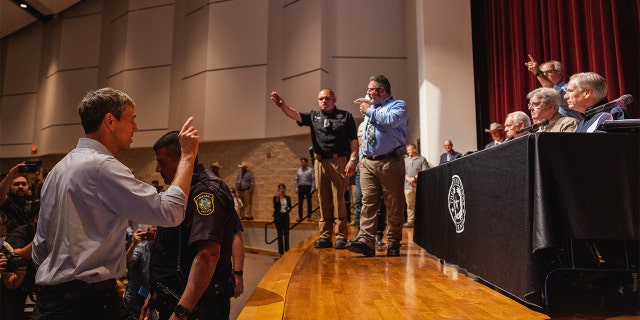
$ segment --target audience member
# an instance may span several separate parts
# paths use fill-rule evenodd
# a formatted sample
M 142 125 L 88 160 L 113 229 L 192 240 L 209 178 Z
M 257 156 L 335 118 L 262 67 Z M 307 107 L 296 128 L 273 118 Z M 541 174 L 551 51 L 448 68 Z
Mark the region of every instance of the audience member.
M 440 160 L 439 164 L 441 165 L 459 158 L 462 157 L 462 154 L 458 152 L 453 149 L 453 144 L 451 140 L 448 139 L 443 142 L 443 146 L 445 150 L 445 152 L 440 156 Z
M 271 92 L 271 98 L 287 117 L 296 121 L 299 126 L 309 126 L 310 128 L 315 160 L 314 167 L 316 183 L 320 205 L 320 225 L 321 233 L 320 238 L 313 243 L 316 248 L 332 248 L 332 239 L 334 231 L 334 223 L 337 229 L 335 244 L 335 249 L 344 249 L 348 235 L 347 213 L 344 195 L 349 177 L 355 173 L 357 161 L 358 144 L 355 121 L 351 113 L 343 110 L 339 110 L 335 105 L 336 97 L 332 89 L 322 89 L 318 94 L 318 105 L 321 110 L 312 110 L 307 113 L 301 113 L 286 104 L 280 95 L 276 92 Z
M 219 171 L 221 169 L 221 165 L 218 161 L 211 163 L 211 170 L 214 175 L 218 177 L 221 177 Z
M 7 234 L 7 227 L 8 219 L 6 215 L 0 213 L 0 258 L 5 258 L 4 269 L 0 276 L 1 280 L 0 291 L 0 319 L 19 319 L 23 317 L 23 310 L 16 310 L 16 304 L 20 303 L 18 299 L 20 288 L 25 280 L 27 275 L 27 260 L 22 258 L 17 258 L 15 253 L 9 243 L 5 241 Z M 24 309 L 24 299 L 22 305 Z
M 11 265 L 21 265 L 13 272 L 17 275 L 14 279 L 17 283 L 5 283 L 1 294 L 0 319 L 23 319 L 27 296 L 35 290 L 35 266 L 31 260 L 31 243 L 34 236 L 37 222 L 37 218 L 39 207 L 37 203 L 31 207 L 28 224 L 23 225 L 16 228 L 1 239 L 7 244 L 8 251 L 13 253 L 13 256 Z M 27 271 L 19 284 L 23 269 Z
M 495 146 L 499 145 L 504 142 L 505 138 L 504 133 L 504 127 L 502 124 L 494 122 L 493 124 L 492 122 L 489 129 L 485 129 L 485 133 L 486 132 L 490 133 L 492 140 L 492 142 L 488 143 L 485 147 L 484 149 L 488 149 Z
M 302 221 L 304 216 L 303 213 L 303 203 L 306 198 L 307 208 L 307 219 L 311 221 L 312 206 L 312 202 L 311 195 L 315 189 L 315 177 L 314 170 L 308 167 L 308 159 L 303 157 L 300 160 L 301 167 L 297 171 L 294 181 L 298 196 L 298 221 Z
M 239 213 L 242 220 L 254 220 L 251 212 L 252 198 L 255 182 L 254 175 L 252 171 L 248 169 L 249 163 L 243 160 L 238 166 L 241 170 L 237 177 L 235 187 L 241 200 L 242 200 L 243 205 Z
M 240 217 L 240 213 L 242 209 L 243 205 L 243 203 L 238 194 L 237 190 L 234 188 L 230 188 L 230 191 L 233 197 L 234 204 L 234 208 L 238 214 L 239 218 Z
M 567 92 L 565 96 L 570 108 L 584 115 L 589 109 L 607 103 L 606 97 L 607 93 L 606 80 L 600 75 L 593 72 L 586 72 L 572 75 L 570 79 Z M 617 120 L 630 118 L 628 112 L 622 107 L 616 106 L 608 112 L 599 112 L 589 116 L 585 116 L 583 120 L 577 125 L 576 132 L 594 132 L 605 120 Z
M 533 123 L 539 123 L 543 120 L 547 120 L 550 122 L 546 125 L 540 126 L 538 132 L 574 132 L 579 121 L 571 117 L 564 117 L 558 112 L 559 108 L 559 104 L 561 100 L 560 95 L 557 91 L 549 88 L 539 88 L 532 91 L 527 95 L 527 99 L 529 99 L 528 108 L 531 114 L 531 119 Z
M 551 88 L 558 92 L 561 98 L 558 111 L 562 116 L 575 118 L 579 121 L 582 120 L 582 115 L 578 112 L 569 108 L 566 99 L 563 98 L 567 91 L 567 84 L 564 80 L 564 73 L 562 64 L 560 62 L 553 60 L 545 62 L 538 66 L 538 62 L 529 54 L 529 61 L 525 63 L 529 71 L 535 75 L 542 87 Z
M 514 139 L 529 134 L 526 132 L 516 133 L 520 130 L 530 126 L 531 125 L 531 121 L 528 115 L 521 111 L 517 111 L 510 113 L 506 116 L 505 121 L 505 125 L 507 137 L 506 142 Z
M 289 213 L 291 209 L 291 198 L 286 193 L 286 186 L 282 183 L 278 185 L 278 192 L 272 199 L 274 209 L 273 216 L 278 235 L 278 251 L 281 255 L 285 252 L 289 250 Z
M 232 196 L 226 184 L 198 162 L 196 155 L 188 204 L 184 221 L 177 227 L 158 227 L 151 255 L 150 274 L 151 293 L 142 309 L 141 318 L 150 316 L 151 309 L 157 310 L 161 319 L 177 318 L 218 319 L 229 319 L 230 305 L 230 297 L 234 296 L 232 268 L 232 242 L 238 223 Z M 172 181 L 182 155 L 179 140 L 178 131 L 172 131 L 159 138 L 153 146 L 158 164 L 156 168 L 166 183 Z M 166 303 L 174 300 L 171 296 L 167 296 L 164 287 L 178 294 L 178 304 L 170 306 Z
M 32 258 L 37 267 L 36 282 L 41 288 L 32 319 L 83 319 L 89 315 L 94 319 L 112 319 L 118 314 L 122 301 L 116 290 L 116 280 L 126 273 L 125 242 L 125 232 L 129 219 L 142 223 L 167 226 L 178 225 L 183 220 L 199 139 L 198 131 L 191 125 L 194 119 L 190 118 L 186 121 L 180 134 L 180 142 L 183 154 L 174 179 L 167 191 L 159 194 L 153 186 L 135 178 L 131 171 L 113 156 L 117 151 L 129 149 L 133 135 L 138 129 L 135 119 L 135 103 L 126 93 L 110 88 L 92 90 L 83 98 L 78 107 L 80 118 L 86 137 L 79 139 L 77 147 L 68 154 L 49 172 L 42 190 L 41 207 L 37 228 L 32 247 Z
M 151 251 L 157 228 L 156 226 L 140 226 L 135 230 L 131 244 L 128 248 L 126 253 L 128 282 L 124 295 L 125 304 L 130 314 L 137 318 L 139 317 L 146 296 L 148 295 L 150 286 L 149 277 L 149 272 Z
M 402 158 L 406 150 L 406 136 L 408 116 L 407 109 L 404 101 L 393 99 L 389 80 L 383 74 L 370 77 L 366 93 L 370 97 L 371 103 L 367 108 L 366 103 L 362 105 L 360 111 L 365 114 L 365 126 L 361 151 L 360 174 L 360 181 L 362 193 L 362 207 L 360 228 L 357 236 L 346 245 L 347 249 L 352 252 L 371 256 L 375 256 L 375 238 L 377 231 L 377 212 L 382 195 L 386 206 L 388 230 L 387 235 L 387 256 L 399 256 L 404 218 L 404 197 L 402 177 L 405 173 L 404 162 Z
M 23 174 L 19 172 L 21 167 L 24 166 L 24 162 L 22 162 L 11 168 L 7 175 L 0 183 L 0 212 L 3 212 L 7 216 L 8 220 L 7 228 L 9 232 L 20 226 L 25 225 L 29 222 L 31 207 L 31 202 L 28 198 L 29 184 L 28 178 Z
M 420 172 L 429 169 L 430 167 L 426 159 L 419 154 L 416 145 L 411 143 L 406 145 L 407 157 L 404 158 L 405 163 L 404 190 L 407 214 L 407 223 L 403 226 L 408 227 L 413 227 L 415 220 L 415 212 L 416 190 L 418 174 Z

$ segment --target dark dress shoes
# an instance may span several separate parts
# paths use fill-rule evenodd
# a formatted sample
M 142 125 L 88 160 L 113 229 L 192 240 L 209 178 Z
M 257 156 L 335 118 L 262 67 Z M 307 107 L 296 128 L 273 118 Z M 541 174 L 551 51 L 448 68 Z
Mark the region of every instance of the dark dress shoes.
M 317 248 L 329 248 L 333 247 L 331 240 L 327 238 L 321 238 L 317 240 L 316 240 L 314 244 L 314 247 Z
M 367 257 L 376 255 L 375 254 L 375 250 L 364 243 L 359 241 L 349 241 L 346 245 L 347 250 L 351 251 L 351 252 L 364 254 Z

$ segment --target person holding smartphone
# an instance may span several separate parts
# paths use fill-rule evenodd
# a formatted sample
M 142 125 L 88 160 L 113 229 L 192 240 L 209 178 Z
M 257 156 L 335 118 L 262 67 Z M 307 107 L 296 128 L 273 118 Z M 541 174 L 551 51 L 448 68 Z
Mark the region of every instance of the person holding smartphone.
M 0 183 L 0 211 L 6 215 L 8 220 L 7 225 L 7 232 L 11 232 L 17 227 L 28 224 L 31 210 L 31 202 L 28 198 L 29 192 L 29 179 L 23 174 L 25 163 L 24 161 L 11 168 L 7 175 Z

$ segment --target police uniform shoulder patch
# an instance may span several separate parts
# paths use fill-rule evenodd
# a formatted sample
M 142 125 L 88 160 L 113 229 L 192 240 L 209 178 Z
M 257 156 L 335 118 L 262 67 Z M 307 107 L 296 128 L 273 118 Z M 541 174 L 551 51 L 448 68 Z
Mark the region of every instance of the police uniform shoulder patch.
M 196 209 L 198 214 L 204 216 L 211 215 L 214 211 L 214 194 L 206 192 L 203 192 L 194 197 L 194 201 L 196 205 Z

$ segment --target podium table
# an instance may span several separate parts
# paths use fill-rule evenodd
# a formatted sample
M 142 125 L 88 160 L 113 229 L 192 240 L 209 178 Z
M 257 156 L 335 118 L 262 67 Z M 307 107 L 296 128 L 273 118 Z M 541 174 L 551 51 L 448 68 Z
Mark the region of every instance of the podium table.
M 542 307 L 542 285 L 545 275 L 540 266 L 541 252 L 566 245 L 566 239 L 595 239 L 640 240 L 640 135 L 633 133 L 584 134 L 580 133 L 535 133 L 461 158 L 419 173 L 416 201 L 416 214 L 414 241 L 428 252 L 448 263 L 456 265 L 526 304 Z

